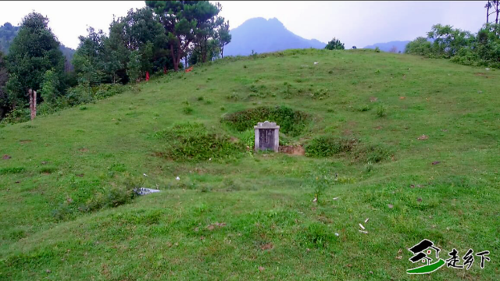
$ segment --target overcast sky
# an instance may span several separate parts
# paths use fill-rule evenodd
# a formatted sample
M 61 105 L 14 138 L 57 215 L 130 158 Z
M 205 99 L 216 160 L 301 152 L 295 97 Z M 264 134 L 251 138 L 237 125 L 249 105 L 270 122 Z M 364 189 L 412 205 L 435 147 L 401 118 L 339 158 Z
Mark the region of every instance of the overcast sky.
M 476 32 L 484 22 L 486 11 L 484 7 L 486 1 L 444 1 L 440 2 L 404 1 L 341 2 L 309 1 L 298 2 L 268 1 L 220 1 L 223 8 L 221 15 L 230 21 L 231 29 L 241 25 L 245 20 L 256 17 L 277 18 L 292 32 L 307 39 L 316 39 L 327 43 L 332 37 L 337 37 L 349 48 L 354 45 L 360 47 L 377 43 L 400 40 L 411 40 L 419 36 L 425 36 L 433 24 L 450 24 L 457 28 Z M 124 16 L 129 8 L 140 8 L 145 6 L 145 1 L 91 1 L 36 1 L 1 1 L 0 6 L 0 25 L 7 21 L 17 26 L 24 16 L 33 10 L 49 17 L 49 25 L 62 44 L 75 49 L 79 44 L 78 36 L 86 34 L 87 25 L 107 32 L 113 15 Z

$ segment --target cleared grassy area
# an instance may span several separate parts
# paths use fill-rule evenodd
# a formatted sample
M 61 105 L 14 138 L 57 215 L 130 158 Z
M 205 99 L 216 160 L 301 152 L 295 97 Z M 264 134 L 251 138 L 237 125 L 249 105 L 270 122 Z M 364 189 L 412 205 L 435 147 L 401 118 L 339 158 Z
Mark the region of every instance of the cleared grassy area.
M 141 84 L 132 91 L 83 107 L 69 109 L 25 123 L 0 127 L 0 157 L 7 154 L 11 159 L 0 159 L 0 279 L 11 280 L 213 280 L 285 279 L 290 280 L 414 280 L 423 278 L 437 280 L 497 280 L 500 275 L 500 193 L 499 189 L 500 91 L 498 71 L 456 65 L 447 61 L 362 50 L 337 51 L 315 50 L 291 50 L 237 60 L 225 59 L 211 65 L 196 67 L 189 73 L 170 74 Z M 244 148 L 252 145 L 253 129 L 239 131 L 222 121 L 227 114 L 264 106 L 283 106 L 308 114 L 309 118 L 299 133 L 281 136 L 282 145 L 303 145 L 306 149 L 319 137 L 356 140 L 352 150 L 335 150 L 332 157 L 309 157 L 299 155 L 255 153 Z M 442 249 L 441 258 L 448 259 L 447 253 L 456 247 L 461 258 L 470 247 L 476 252 L 489 250 L 491 260 L 480 270 L 478 256 L 470 271 L 443 267 L 429 276 L 409 276 L 406 270 L 417 266 L 407 260 L 413 255 L 407 249 L 424 239 L 432 240 Z M 208 133 L 228 137 L 208 159 L 171 159 L 185 148 L 179 131 L 171 132 L 175 126 L 186 127 L 186 122 L 202 124 Z M 124 202 L 119 200 L 125 189 L 138 184 L 163 191 Z M 116 203 L 117 207 L 89 208 L 97 199 Z M 217 152 L 226 149 L 229 142 L 239 148 L 229 158 Z M 203 145 L 188 148 L 210 150 L 212 138 L 203 138 Z M 359 222 L 366 226 L 367 234 L 359 232 Z M 311 202 L 319 192 L 318 203 Z M 189 134 L 196 141 L 199 133 Z

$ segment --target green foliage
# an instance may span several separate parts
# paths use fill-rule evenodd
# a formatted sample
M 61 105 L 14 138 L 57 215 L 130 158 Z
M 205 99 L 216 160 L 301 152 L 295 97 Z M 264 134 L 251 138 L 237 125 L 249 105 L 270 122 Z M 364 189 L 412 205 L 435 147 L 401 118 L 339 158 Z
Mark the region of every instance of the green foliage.
M 330 50 L 344 50 L 344 43 L 341 43 L 339 39 L 333 38 L 332 40 L 328 42 L 328 43 L 325 47 L 325 49 Z
M 190 106 L 185 106 L 183 109 L 183 113 L 187 115 L 189 115 L 193 113 L 194 109 Z
M 431 53 L 431 42 L 428 41 L 427 38 L 423 37 L 419 37 L 414 40 L 410 42 L 406 45 L 405 52 L 407 54 L 414 54 L 424 56 L 429 56 Z
M 141 77 L 141 57 L 139 51 L 134 51 L 130 52 L 129 60 L 127 73 L 131 81 L 135 82 L 139 80 Z
M 340 153 L 347 153 L 353 150 L 353 148 L 360 142 L 356 139 L 348 138 L 344 138 L 329 136 L 320 136 L 312 139 L 305 147 L 305 152 L 306 156 L 313 157 L 330 157 Z
M 57 76 L 55 71 L 51 70 L 47 70 L 44 75 L 43 81 L 41 87 L 40 94 L 43 99 L 44 102 L 51 104 L 55 103 L 59 95 L 59 90 L 58 92 L 59 84 L 59 77 Z
M 381 104 L 377 106 L 376 113 L 378 117 L 386 117 L 387 115 L 387 113 L 388 109 L 386 105 Z
M 387 160 L 391 157 L 393 153 L 393 149 L 386 145 L 382 144 L 366 144 L 361 146 L 357 146 L 353 152 L 354 158 L 357 161 L 362 162 L 370 164 L 371 163 L 378 163 Z
M 241 132 L 245 131 L 252 128 L 257 125 L 258 122 L 265 122 L 263 121 L 276 122 L 280 127 L 280 132 L 292 136 L 297 136 L 301 134 L 309 123 L 311 116 L 305 112 L 297 111 L 285 106 L 277 106 L 275 107 L 259 107 L 229 114 L 222 118 L 222 122 L 227 124 L 231 128 Z
M 224 40 L 217 43 L 219 34 L 217 31 L 224 23 L 224 19 L 217 16 L 221 10 L 221 4 L 213 4 L 207 1 L 146 1 L 147 7 L 153 9 L 159 20 L 162 23 L 167 35 L 168 44 L 173 46 L 170 53 L 173 63 L 175 72 L 179 69 L 181 59 L 187 51 L 193 42 L 200 55 L 202 62 L 206 62 L 209 54 L 209 41 L 214 39 L 212 47 L 227 42 L 228 38 L 223 31 Z
M 381 49 L 380 51 L 379 47 L 376 47 L 374 50 L 375 52 L 380 53 Z
M 181 123 L 173 126 L 169 129 L 165 131 L 157 132 L 156 137 L 168 142 L 165 149 L 158 154 L 163 157 L 176 161 L 208 161 L 206 160 L 219 161 L 222 159 L 234 159 L 245 149 L 241 143 L 231 141 L 230 137 L 221 134 L 209 133 L 203 124 L 197 123 Z
M 473 34 L 468 31 L 463 31 L 459 29 L 455 29 L 451 26 L 447 25 L 443 26 L 438 24 L 433 26 L 427 37 L 419 37 L 407 45 L 405 53 L 425 56 L 431 58 L 447 58 L 454 62 L 466 65 L 483 66 L 488 66 L 496 68 L 500 68 L 500 24 L 486 24 L 479 30 L 477 34 Z M 432 44 L 428 39 L 433 40 Z
M 5 59 L 1 51 L 0 52 L 0 120 L 2 119 L 9 110 L 10 105 L 6 91 L 4 89 L 9 77 L 6 66 Z
M 28 89 L 40 90 L 44 81 L 44 76 L 47 70 L 52 70 L 57 80 L 61 79 L 64 69 L 64 58 L 59 48 L 60 44 L 48 26 L 48 19 L 40 14 L 34 12 L 24 17 L 18 34 L 14 39 L 10 47 L 10 51 L 7 59 L 8 63 L 7 65 L 11 78 L 7 83 L 6 88 L 9 96 L 9 100 L 13 107 L 22 106 L 28 103 L 28 97 L 27 93 Z M 64 91 L 61 84 L 59 84 L 58 91 Z

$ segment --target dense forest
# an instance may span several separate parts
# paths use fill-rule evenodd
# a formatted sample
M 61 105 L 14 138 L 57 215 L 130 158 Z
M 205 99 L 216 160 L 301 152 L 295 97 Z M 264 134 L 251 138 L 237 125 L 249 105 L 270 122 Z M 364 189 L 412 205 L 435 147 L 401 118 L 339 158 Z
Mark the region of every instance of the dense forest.
M 189 65 L 211 61 L 223 57 L 224 47 L 232 40 L 229 31 L 229 23 L 219 16 L 222 7 L 219 3 L 213 4 L 206 1 L 146 1 L 146 7 L 134 10 L 129 10 L 126 16 L 112 19 L 107 32 L 88 27 L 87 34 L 79 37 L 80 42 L 76 51 L 61 44 L 48 26 L 49 19 L 38 13 L 33 12 L 24 17 L 19 28 L 7 22 L 0 29 L 0 119 L 7 123 L 22 122 L 29 119 L 29 98 L 27 93 L 31 90 L 37 91 L 38 114 L 48 114 L 66 107 L 94 101 L 121 92 L 121 85 L 143 81 L 148 75 L 162 75 L 172 71 L 178 71 Z

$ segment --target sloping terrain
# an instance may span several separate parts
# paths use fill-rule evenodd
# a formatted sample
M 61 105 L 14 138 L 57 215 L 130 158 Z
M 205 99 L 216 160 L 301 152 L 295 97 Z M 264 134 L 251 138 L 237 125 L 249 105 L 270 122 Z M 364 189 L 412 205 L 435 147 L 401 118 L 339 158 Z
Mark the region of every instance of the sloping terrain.
M 271 280 L 416 280 L 418 276 L 407 275 L 406 270 L 417 266 L 408 260 L 413 254 L 407 250 L 425 238 L 441 249 L 440 258 L 449 259 L 448 252 L 456 247 L 461 258 L 470 247 L 476 253 L 489 249 L 491 261 L 481 270 L 479 256 L 470 270 L 443 267 L 426 277 L 436 280 L 497 280 L 499 275 L 500 248 L 499 133 L 499 72 L 401 54 L 379 53 L 369 50 L 330 51 L 326 50 L 290 50 L 238 59 L 227 58 L 205 66 L 195 66 L 191 73 L 173 73 L 130 87 L 129 91 L 100 102 L 66 110 L 25 123 L 0 127 L 0 280 Z M 280 142 L 298 154 L 252 152 L 253 127 L 243 128 L 246 121 L 264 117 L 270 121 L 280 120 L 283 129 Z M 132 198 L 130 190 L 138 186 L 158 189 L 162 192 Z

